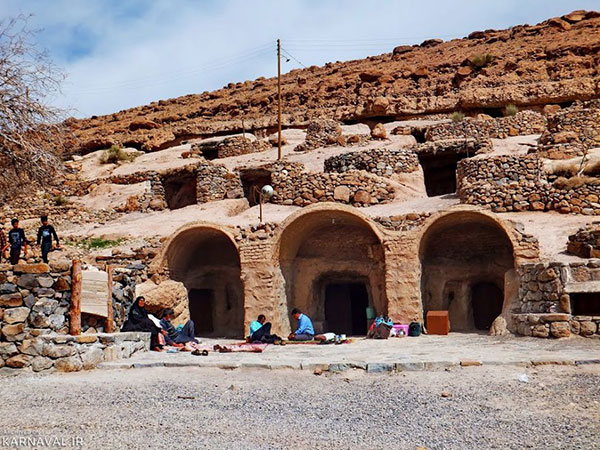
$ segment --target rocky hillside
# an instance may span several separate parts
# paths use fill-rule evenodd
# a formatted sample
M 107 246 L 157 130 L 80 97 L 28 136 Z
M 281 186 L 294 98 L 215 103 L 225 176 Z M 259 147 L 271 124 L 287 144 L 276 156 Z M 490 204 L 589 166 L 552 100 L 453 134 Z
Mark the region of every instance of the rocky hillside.
M 567 104 L 575 100 L 600 97 L 600 12 L 577 11 L 559 18 L 553 18 L 536 25 L 519 25 L 506 30 L 475 31 L 465 38 L 445 42 L 437 39 L 427 40 L 419 45 L 395 47 L 393 52 L 349 62 L 328 63 L 324 66 L 292 71 L 282 77 L 283 116 L 284 126 L 305 126 L 309 120 L 319 116 L 326 116 L 345 123 L 387 121 L 419 115 L 446 113 L 453 111 L 478 112 L 499 115 L 507 104 L 512 103 L 520 107 L 534 108 L 552 103 Z M 163 149 L 187 139 L 242 130 L 242 119 L 246 129 L 257 133 L 273 131 L 277 120 L 276 79 L 261 79 L 231 84 L 219 90 L 160 101 L 108 115 L 81 120 L 69 119 L 67 123 L 75 137 L 69 145 L 69 153 L 85 153 L 118 144 L 148 151 Z

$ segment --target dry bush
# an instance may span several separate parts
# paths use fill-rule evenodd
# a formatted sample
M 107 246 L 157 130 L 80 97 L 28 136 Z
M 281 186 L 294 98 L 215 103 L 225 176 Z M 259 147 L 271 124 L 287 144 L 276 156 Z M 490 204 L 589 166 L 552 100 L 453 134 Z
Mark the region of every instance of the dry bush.
M 460 122 L 465 119 L 465 114 L 461 112 L 457 111 L 455 112 L 454 112 L 450 115 L 450 119 L 454 122 Z
M 99 160 L 101 164 L 115 164 L 121 161 L 130 162 L 134 160 L 136 156 L 132 154 L 129 154 L 117 145 L 113 145 L 108 149 L 103 151 L 100 156 Z
M 21 15 L 16 17 L 0 20 L 0 168 L 0 186 L 1 196 L 10 195 L 10 190 L 28 182 L 47 183 L 61 165 L 60 159 L 62 126 L 60 124 L 64 114 L 61 110 L 49 106 L 48 99 L 58 92 L 65 76 L 53 64 L 46 53 L 37 48 L 34 39 L 37 32 L 28 27 L 29 16 Z
M 600 175 L 600 160 L 597 160 L 585 166 L 583 172 L 585 175 L 594 176 Z
M 571 162 L 562 162 L 555 165 L 553 169 L 553 174 L 562 177 L 567 177 L 567 178 L 575 176 L 577 174 L 579 167 L 579 162 L 569 161 Z
M 488 53 L 484 53 L 486 54 L 480 54 L 472 56 L 469 60 L 472 66 L 477 69 L 481 69 L 488 66 L 489 65 L 495 60 L 494 56 Z
M 583 176 L 575 176 L 570 178 L 560 177 L 555 180 L 553 184 L 555 188 L 567 190 L 575 189 L 582 186 L 587 185 L 600 185 L 600 180 L 599 178 Z
M 516 105 L 512 104 L 507 104 L 504 110 L 504 115 L 507 117 L 514 116 L 519 112 L 519 108 Z

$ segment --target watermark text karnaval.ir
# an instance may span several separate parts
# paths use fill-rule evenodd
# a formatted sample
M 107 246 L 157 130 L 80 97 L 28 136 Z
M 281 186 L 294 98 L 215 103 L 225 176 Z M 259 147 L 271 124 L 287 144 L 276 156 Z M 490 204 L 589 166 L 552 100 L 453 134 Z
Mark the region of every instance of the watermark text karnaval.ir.
M 83 437 L 79 436 L 8 436 L 0 436 L 0 448 L 75 448 L 82 447 L 84 442 Z

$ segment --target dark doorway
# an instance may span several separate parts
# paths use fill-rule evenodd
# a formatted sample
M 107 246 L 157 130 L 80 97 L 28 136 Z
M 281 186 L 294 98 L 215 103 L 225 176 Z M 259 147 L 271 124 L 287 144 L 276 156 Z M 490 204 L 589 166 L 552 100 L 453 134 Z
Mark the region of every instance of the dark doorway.
M 195 325 L 195 332 L 196 336 L 200 336 L 204 334 L 210 334 L 214 332 L 213 317 L 214 291 L 211 289 L 191 289 L 188 293 L 190 316 L 191 320 L 193 320 Z
M 264 169 L 245 169 L 240 171 L 240 178 L 242 183 L 244 195 L 248 200 L 250 206 L 256 206 L 259 202 L 259 193 L 263 186 L 271 184 L 271 171 Z
M 595 316 L 600 315 L 600 293 L 596 292 L 590 293 L 576 293 L 570 294 L 571 304 L 571 311 L 572 315 L 590 315 Z
M 467 153 L 446 152 L 448 153 L 439 153 L 435 154 L 425 153 L 417 155 L 424 172 L 424 178 L 426 190 L 428 197 L 432 197 L 442 195 L 455 193 L 457 188 L 456 174 L 458 161 L 467 157 Z
M 366 309 L 369 305 L 367 288 L 364 283 L 335 283 L 333 284 L 328 284 L 325 289 L 325 319 L 327 323 L 327 331 L 339 334 L 356 335 L 365 335 L 367 332 L 367 322 Z
M 471 302 L 473 313 L 474 324 L 476 329 L 481 330 L 488 330 L 491 326 L 493 321 L 502 313 L 503 299 L 503 291 L 493 283 L 487 282 L 474 284 L 471 290 Z
M 165 192 L 166 201 L 169 209 L 174 210 L 198 203 L 197 202 L 197 180 L 195 174 L 186 173 L 184 174 L 170 176 L 163 179 L 163 185 Z

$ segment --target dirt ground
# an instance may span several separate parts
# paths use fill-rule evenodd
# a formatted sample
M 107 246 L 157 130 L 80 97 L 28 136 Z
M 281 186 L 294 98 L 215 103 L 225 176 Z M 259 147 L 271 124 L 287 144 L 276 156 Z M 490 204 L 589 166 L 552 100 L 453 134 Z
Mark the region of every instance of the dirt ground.
M 167 448 L 172 449 L 208 448 L 253 449 L 299 448 L 430 449 L 537 449 L 596 449 L 600 438 L 600 365 L 583 366 L 542 366 L 534 368 L 507 366 L 473 367 L 423 372 L 372 374 L 356 371 L 316 376 L 309 371 L 232 370 L 189 368 L 158 368 L 99 371 L 4 378 L 0 386 L 0 427 L 4 438 L 29 436 L 52 437 L 83 441 L 82 448 L 125 449 Z

